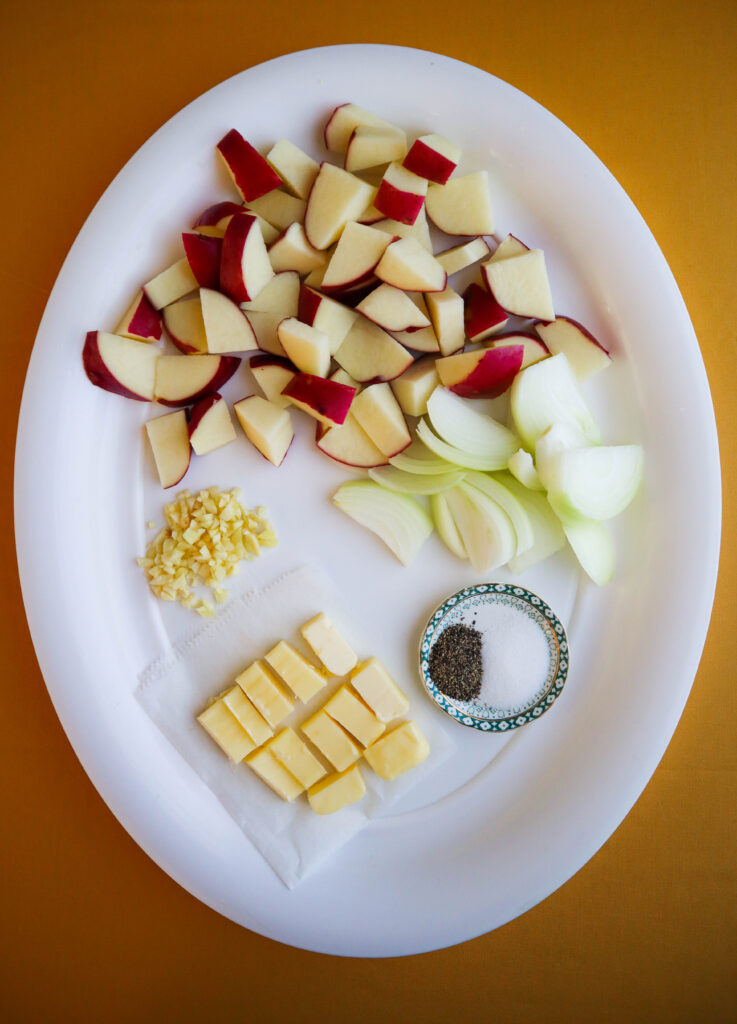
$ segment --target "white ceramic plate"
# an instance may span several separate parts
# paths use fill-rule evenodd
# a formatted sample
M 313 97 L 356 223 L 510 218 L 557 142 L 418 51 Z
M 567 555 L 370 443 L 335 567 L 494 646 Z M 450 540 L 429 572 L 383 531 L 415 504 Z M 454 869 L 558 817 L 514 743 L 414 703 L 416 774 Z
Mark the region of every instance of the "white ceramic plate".
M 39 330 L 26 383 L 17 444 L 16 527 L 21 580 L 35 647 L 55 707 L 81 762 L 122 825 L 167 872 L 201 900 L 243 925 L 286 943 L 335 954 L 379 956 L 417 953 L 464 940 L 502 924 L 543 899 L 584 864 L 619 824 L 652 774 L 678 722 L 699 662 L 713 599 L 720 532 L 720 480 L 715 424 L 702 360 L 689 318 L 664 258 L 632 203 L 601 163 L 570 131 L 532 100 L 478 69 L 430 53 L 387 46 L 337 46 L 293 54 L 247 70 L 198 99 L 164 126 L 127 164 L 94 209 L 63 266 Z M 96 390 L 83 377 L 80 352 L 86 330 L 112 328 L 134 289 L 178 253 L 178 235 L 209 202 L 230 195 L 213 156 L 214 143 L 233 125 L 260 146 L 284 136 L 316 151 L 322 122 L 335 103 L 357 101 L 413 131 L 440 131 L 464 146 L 466 168 L 490 168 L 499 233 L 509 230 L 545 249 L 557 308 L 586 322 L 614 350 L 615 366 L 586 388 L 608 440 L 646 444 L 646 482 L 640 497 L 616 526 L 620 558 L 616 582 L 601 591 L 580 580 L 567 556 L 560 555 L 519 579 L 556 609 L 568 631 L 573 659 L 565 693 L 548 714 L 510 739 L 456 728 L 458 752 L 450 767 L 351 842 L 331 864 L 289 893 L 206 789 L 153 726 L 132 696 L 139 672 L 176 637 L 200 623 L 182 609 L 163 608 L 149 596 L 133 558 L 146 546 L 145 520 L 161 520 L 162 497 L 140 431 L 149 409 Z M 277 472 L 241 440 L 195 464 L 186 485 L 243 485 L 248 501 L 269 504 L 284 543 L 238 579 L 259 582 L 307 559 L 323 565 L 345 593 L 347 613 L 362 618 L 381 655 L 413 679 L 418 638 L 430 612 L 447 595 L 478 580 L 432 539 L 414 568 L 405 571 L 378 543 L 328 505 L 328 493 L 346 474 L 312 450 L 310 426 L 302 423 L 297 445 Z M 245 370 L 226 392 L 236 399 L 248 389 Z M 424 700 L 416 678 L 410 692 Z

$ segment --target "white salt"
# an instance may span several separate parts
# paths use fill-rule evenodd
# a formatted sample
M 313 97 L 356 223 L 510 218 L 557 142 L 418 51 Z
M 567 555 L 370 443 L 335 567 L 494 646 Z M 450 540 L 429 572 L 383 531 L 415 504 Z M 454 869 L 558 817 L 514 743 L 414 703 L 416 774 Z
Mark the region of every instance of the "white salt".
M 483 674 L 479 700 L 497 709 L 517 709 L 527 706 L 543 688 L 550 668 L 550 651 L 543 628 L 518 607 L 499 603 L 488 603 L 473 608 L 471 615 L 464 615 L 482 635 Z

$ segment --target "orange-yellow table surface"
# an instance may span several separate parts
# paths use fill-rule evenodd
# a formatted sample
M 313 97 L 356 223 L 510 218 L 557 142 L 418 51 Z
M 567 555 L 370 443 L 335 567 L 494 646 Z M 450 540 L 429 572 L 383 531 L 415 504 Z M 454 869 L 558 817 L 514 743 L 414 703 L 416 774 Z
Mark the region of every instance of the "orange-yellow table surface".
M 3 836 L 0 846 L 0 1018 L 8 1022 L 255 1021 L 450 1021 L 552 1024 L 737 1021 L 737 701 L 735 472 L 737 329 L 735 310 L 737 249 L 737 4 L 728 0 L 557 0 L 439 5 L 379 0 L 361 5 L 273 0 L 261 5 L 227 0 L 6 0 L 0 5 L 3 238 L 0 257 L 5 308 L 0 339 L 7 392 L 2 428 L 3 574 L 2 648 L 5 665 L 0 754 Z M 507 927 L 455 948 L 406 960 L 355 961 L 298 952 L 241 929 L 196 901 L 149 860 L 108 811 L 77 762 L 48 699 L 29 638 L 16 574 L 12 530 L 12 466 L 17 417 L 26 367 L 43 307 L 67 251 L 100 194 L 128 158 L 167 119 L 200 93 L 246 67 L 289 51 L 344 41 L 394 43 L 438 51 L 482 67 L 534 97 L 571 127 L 610 168 L 644 215 L 674 272 L 699 337 L 716 407 L 724 477 L 725 513 L 720 577 L 710 634 L 691 698 L 666 756 L 635 808 L 601 851 L 562 889 Z

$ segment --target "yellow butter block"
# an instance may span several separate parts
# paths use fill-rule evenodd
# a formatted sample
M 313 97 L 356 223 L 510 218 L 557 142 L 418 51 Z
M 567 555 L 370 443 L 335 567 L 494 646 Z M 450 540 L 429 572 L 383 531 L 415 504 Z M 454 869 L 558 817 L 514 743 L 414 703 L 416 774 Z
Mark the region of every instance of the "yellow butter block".
M 326 770 L 292 728 L 287 727 L 266 744 L 266 749 L 270 751 L 284 768 L 292 775 L 306 788 L 314 784 L 326 774 Z
M 273 729 L 294 710 L 294 703 L 269 669 L 262 662 L 255 661 L 235 679 L 237 683 Z
M 224 695 L 222 699 L 230 711 L 250 737 L 253 742 L 254 746 L 260 746 L 273 736 L 273 731 L 265 720 L 246 696 L 240 686 L 236 685 Z
M 391 780 L 423 762 L 431 751 L 429 745 L 416 723 L 410 721 L 402 724 L 386 734 L 364 752 L 364 757 L 374 771 L 383 779 Z
M 355 653 L 339 632 L 330 618 L 322 612 L 301 627 L 300 632 L 312 650 L 329 673 L 336 676 L 342 676 L 349 672 L 356 666 L 358 659 Z
M 409 709 L 409 700 L 395 683 L 379 660 L 373 656 L 353 670 L 350 679 L 351 684 L 380 721 L 386 723 L 406 714 Z
M 360 757 L 361 751 L 342 727 L 322 709 L 302 724 L 301 729 L 318 749 L 338 771 L 344 771 Z
M 198 721 L 233 763 L 238 763 L 255 748 L 255 743 L 226 705 L 221 697 L 213 703 L 196 717 Z
M 265 660 L 303 703 L 307 702 L 326 685 L 326 679 L 319 670 L 288 643 L 282 640 L 264 656 Z
M 363 778 L 357 765 L 355 765 L 344 772 L 331 775 L 311 787 L 308 791 L 308 800 L 314 812 L 323 815 L 332 814 L 343 808 L 360 800 L 364 795 L 366 790 Z
M 282 765 L 268 748 L 264 747 L 258 749 L 246 758 L 246 762 L 273 791 L 285 801 L 290 802 L 303 792 L 305 787 Z
M 385 725 L 377 720 L 373 712 L 344 684 L 324 705 L 324 710 L 336 721 L 341 725 L 365 747 L 374 742 L 385 730 Z

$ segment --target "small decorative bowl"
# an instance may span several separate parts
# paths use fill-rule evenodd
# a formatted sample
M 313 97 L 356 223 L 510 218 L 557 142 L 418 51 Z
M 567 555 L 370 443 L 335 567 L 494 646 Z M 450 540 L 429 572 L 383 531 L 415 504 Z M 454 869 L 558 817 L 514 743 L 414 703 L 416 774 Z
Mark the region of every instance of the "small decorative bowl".
M 420 673 L 423 684 L 429 696 L 439 708 L 460 724 L 486 732 L 506 732 L 538 719 L 554 702 L 561 692 L 567 677 L 569 662 L 567 637 L 561 622 L 546 602 L 532 592 L 518 586 L 500 583 L 488 583 L 466 588 L 447 598 L 432 615 L 424 631 L 420 645 Z M 455 700 L 443 693 L 432 680 L 429 667 L 430 654 L 435 643 L 448 626 L 461 624 L 483 606 L 502 605 L 517 611 L 535 624 L 543 633 L 549 653 L 548 670 L 544 682 L 524 704 L 507 707 L 496 707 L 483 701 L 480 696 L 468 701 Z

